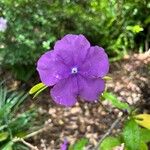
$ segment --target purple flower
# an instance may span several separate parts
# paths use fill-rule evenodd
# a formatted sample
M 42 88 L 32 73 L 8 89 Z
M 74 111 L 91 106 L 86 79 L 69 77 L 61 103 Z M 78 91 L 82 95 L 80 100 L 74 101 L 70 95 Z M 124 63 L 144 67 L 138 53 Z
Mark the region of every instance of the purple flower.
M 63 144 L 61 144 L 61 149 L 59 150 L 67 150 L 68 148 L 68 141 L 65 139 Z
M 37 69 L 39 73 L 41 81 L 48 86 L 54 86 L 51 91 L 51 95 L 54 101 L 59 104 L 67 106 L 72 106 L 77 102 L 77 96 L 89 102 L 97 101 L 100 94 L 104 91 L 105 85 L 104 81 L 102 78 L 108 73 L 109 69 L 109 62 L 108 57 L 103 48 L 96 46 L 91 46 L 88 40 L 82 35 L 75 35 L 69 34 L 64 36 L 61 40 L 57 41 L 54 46 L 54 50 L 49 51 L 42 55 L 38 61 L 37 65 Z
M 0 31 L 3 32 L 6 30 L 7 26 L 7 20 L 2 17 L 0 17 Z

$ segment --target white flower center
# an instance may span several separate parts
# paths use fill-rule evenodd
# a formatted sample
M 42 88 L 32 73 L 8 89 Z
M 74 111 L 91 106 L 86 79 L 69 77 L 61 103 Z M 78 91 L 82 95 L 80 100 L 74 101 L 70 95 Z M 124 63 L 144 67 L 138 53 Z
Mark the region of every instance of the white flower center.
M 73 67 L 71 71 L 72 74 L 76 74 L 78 71 L 77 67 Z

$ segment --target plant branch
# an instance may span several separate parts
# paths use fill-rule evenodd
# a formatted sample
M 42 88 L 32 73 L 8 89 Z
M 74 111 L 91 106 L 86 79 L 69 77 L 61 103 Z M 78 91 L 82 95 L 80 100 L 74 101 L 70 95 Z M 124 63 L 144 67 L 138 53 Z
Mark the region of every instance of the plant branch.
M 18 138 L 16 137 L 11 141 L 16 142 L 21 142 L 31 149 L 34 150 L 40 150 L 35 146 L 34 146 L 26 141 L 24 140 L 27 139 L 36 135 L 43 132 L 44 131 L 46 131 L 47 130 L 51 127 L 47 125 L 42 128 L 38 130 L 27 135 L 22 138 Z
M 50 127 L 51 126 L 46 125 L 48 126 L 45 126 L 42 128 L 27 135 L 22 138 L 25 139 L 26 139 L 34 136 L 38 134 L 43 132 L 44 131 L 48 130 Z
M 22 138 L 15 138 L 14 137 L 13 142 L 21 142 L 32 150 L 40 150 L 35 146 L 34 146 L 26 141 Z
M 102 142 L 107 136 L 111 134 L 112 131 L 121 120 L 124 120 L 125 117 L 121 117 L 123 116 L 123 114 L 121 115 L 116 119 L 108 130 L 101 138 L 98 143 L 98 144 L 95 149 L 96 150 L 100 150 L 99 147 Z

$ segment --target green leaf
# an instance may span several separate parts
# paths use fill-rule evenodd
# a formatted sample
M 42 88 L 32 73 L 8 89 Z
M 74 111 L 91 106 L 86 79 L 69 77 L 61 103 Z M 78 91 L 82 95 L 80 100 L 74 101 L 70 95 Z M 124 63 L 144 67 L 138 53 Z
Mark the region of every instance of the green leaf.
M 99 150 L 112 150 L 112 148 L 120 145 L 121 143 L 120 139 L 118 138 L 113 137 L 109 136 L 110 137 L 106 137 L 103 141 L 99 147 Z
M 106 76 L 102 78 L 107 81 L 108 80 L 112 80 L 112 78 L 108 76 Z
M 30 89 L 29 94 L 33 94 L 37 92 L 41 89 L 47 86 L 42 83 L 39 83 L 37 84 Z
M 14 150 L 30 150 L 32 149 L 23 144 L 18 142 L 19 143 L 15 143 L 13 146 Z
M 138 33 L 144 30 L 143 29 L 140 25 L 135 25 L 133 26 L 127 26 L 126 29 L 133 32 L 134 33 Z
M 10 122 L 9 124 L 9 128 L 10 128 L 13 134 L 13 135 L 17 135 L 19 136 L 18 134 L 22 133 L 23 136 L 23 133 L 26 134 L 26 131 L 32 127 L 33 123 L 35 120 L 34 120 L 37 114 L 36 113 L 34 109 L 32 110 L 33 109 L 29 110 L 21 114 Z
M 140 134 L 140 129 L 137 123 L 132 119 L 128 120 L 125 124 L 125 126 L 123 130 L 123 136 L 125 144 L 126 147 L 130 150 L 139 150 L 140 142 L 141 141 Z
M 20 104 L 26 99 L 27 95 L 28 94 L 21 93 L 23 92 L 19 93 L 13 92 L 15 93 L 8 93 L 10 94 L 9 97 L 5 100 L 6 102 L 2 105 L 4 106 L 0 108 L 0 118 L 1 120 L 5 118 L 4 117 L 8 116 L 9 114 L 9 118 L 11 114 L 12 116 L 14 112 L 18 109 Z
M 0 110 L 2 108 L 5 103 L 8 90 L 7 92 L 7 89 L 5 87 L 4 88 L 2 83 L 0 83 Z
M 142 142 L 140 144 L 139 150 L 148 150 L 148 147 L 146 143 Z
M 7 143 L 2 149 L 3 150 L 13 150 L 12 146 L 13 146 L 14 143 L 11 141 Z
M 124 102 L 122 102 L 119 100 L 118 99 L 114 94 L 108 92 L 104 92 L 102 96 L 103 97 L 105 97 L 103 98 L 111 102 L 113 106 L 114 106 L 120 109 L 124 110 L 128 110 L 129 113 L 131 109 L 130 108 L 128 104 Z
M 38 93 L 34 93 L 36 94 L 32 97 L 34 98 L 38 96 L 41 92 L 47 88 L 47 86 L 46 86 L 42 88 L 38 91 L 36 92 Z
M 45 41 L 42 43 L 43 47 L 43 48 L 48 49 L 50 48 L 50 42 L 49 41 Z
M 140 129 L 141 136 L 141 140 L 146 143 L 150 142 L 150 130 L 143 128 Z
M 25 101 L 28 95 L 28 93 L 25 94 L 21 92 L 17 94 L 17 97 L 18 99 L 16 103 L 13 107 L 13 109 L 12 113 L 14 113 L 19 109 L 21 104 Z
M 70 149 L 73 150 L 83 150 L 88 143 L 88 139 L 84 138 L 83 138 L 79 140 L 73 145 L 74 146 Z
M 8 132 L 3 132 L 1 133 L 0 134 L 0 142 L 6 140 L 8 138 L 9 134 Z

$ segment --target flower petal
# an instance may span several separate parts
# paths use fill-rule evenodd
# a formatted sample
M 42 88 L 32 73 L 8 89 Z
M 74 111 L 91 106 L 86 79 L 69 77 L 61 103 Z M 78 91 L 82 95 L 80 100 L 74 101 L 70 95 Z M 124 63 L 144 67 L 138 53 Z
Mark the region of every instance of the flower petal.
M 43 83 L 48 86 L 52 86 L 53 85 L 63 78 L 68 77 L 69 75 L 69 71 L 67 67 L 62 61 L 58 58 L 57 57 L 55 54 L 53 50 L 48 52 L 47 52 L 41 56 L 37 63 L 37 71 L 39 72 L 40 78 Z
M 58 104 L 66 106 L 72 106 L 76 103 L 76 99 L 78 92 L 77 79 L 74 75 L 73 77 L 68 77 L 70 78 L 59 81 L 52 89 L 51 92 L 52 99 Z
M 75 35 L 69 34 L 65 36 L 60 40 L 55 43 L 54 49 L 56 52 L 57 53 L 64 59 L 66 63 L 73 65 L 75 64 L 77 65 L 82 63 L 82 61 L 84 61 L 88 52 L 89 47 L 90 49 L 90 44 L 88 40 L 82 35 Z
M 65 139 L 63 143 L 62 145 L 61 143 L 61 150 L 67 150 L 68 148 L 68 141 Z
M 80 97 L 87 101 L 97 101 L 99 97 L 100 94 L 104 91 L 105 87 L 104 80 L 100 78 L 91 79 L 87 78 L 84 77 L 79 75 L 78 78 L 79 93 L 79 97 Z
M 109 69 L 109 62 L 108 57 L 103 48 L 96 46 L 92 46 L 94 47 L 91 47 L 84 63 L 83 62 L 83 66 L 82 64 L 80 68 L 80 73 L 86 77 L 92 78 L 103 77 L 108 73 Z

